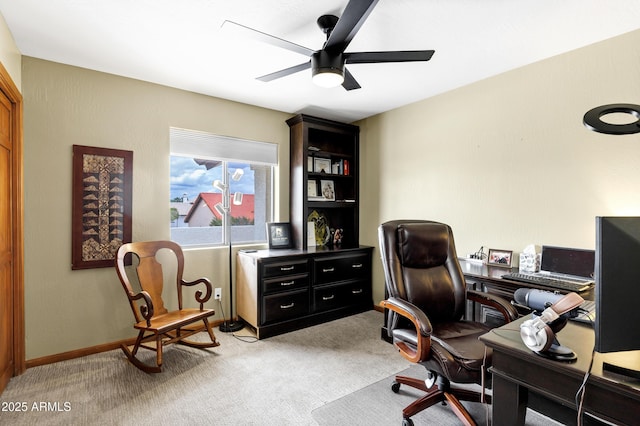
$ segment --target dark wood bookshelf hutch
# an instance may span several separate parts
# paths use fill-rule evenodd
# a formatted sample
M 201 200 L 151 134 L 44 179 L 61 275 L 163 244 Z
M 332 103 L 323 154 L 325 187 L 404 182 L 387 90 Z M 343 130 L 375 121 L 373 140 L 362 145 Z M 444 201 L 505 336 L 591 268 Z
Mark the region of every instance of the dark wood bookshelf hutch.
M 290 220 L 292 227 L 293 248 L 250 251 L 239 251 L 237 261 L 237 274 L 238 316 L 253 328 L 260 339 L 372 309 L 371 270 L 373 247 L 359 245 L 359 127 L 304 115 L 298 115 L 286 121 L 290 128 Z M 344 229 L 344 235 L 341 244 L 334 244 L 331 238 L 314 247 L 307 244 L 307 223 L 312 213 L 323 218 L 324 229 Z M 321 194 L 321 181 L 332 181 L 333 195 L 329 199 L 313 198 L 313 188 L 317 194 Z
M 302 249 L 307 249 L 307 224 L 310 216 L 314 211 L 326 219 L 327 226 L 332 230 L 343 229 L 342 247 L 358 247 L 359 236 L 359 126 L 352 125 L 305 115 L 298 115 L 286 121 L 290 128 L 290 217 L 295 247 Z M 322 181 L 333 182 L 334 201 L 322 198 Z M 316 160 L 331 163 L 331 169 L 325 171 L 315 170 Z M 310 193 L 315 183 L 316 199 Z

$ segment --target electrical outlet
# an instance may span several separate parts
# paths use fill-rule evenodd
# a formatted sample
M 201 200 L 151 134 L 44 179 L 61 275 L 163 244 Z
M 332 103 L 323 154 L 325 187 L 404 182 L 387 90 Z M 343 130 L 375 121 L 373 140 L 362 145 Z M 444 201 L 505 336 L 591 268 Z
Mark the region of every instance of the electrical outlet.
M 221 300 L 222 292 L 221 288 L 215 288 L 214 291 L 214 299 L 217 300 Z

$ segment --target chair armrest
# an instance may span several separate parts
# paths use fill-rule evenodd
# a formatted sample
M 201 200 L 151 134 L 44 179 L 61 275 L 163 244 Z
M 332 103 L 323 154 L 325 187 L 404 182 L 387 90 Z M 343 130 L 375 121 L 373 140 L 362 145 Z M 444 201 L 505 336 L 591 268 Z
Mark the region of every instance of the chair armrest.
M 209 300 L 212 294 L 212 285 L 210 281 L 206 278 L 200 278 L 194 281 L 189 281 L 181 280 L 181 286 L 193 286 L 199 284 L 204 284 L 206 291 L 204 297 L 201 290 L 196 291 L 195 296 L 196 301 L 200 304 L 200 310 L 204 309 L 203 308 L 203 304 Z M 180 296 L 179 304 L 179 308 L 182 309 L 182 304 Z
M 146 321 L 149 328 L 150 326 L 150 321 L 154 314 L 154 309 L 152 300 L 150 296 L 147 292 L 143 290 L 139 293 L 135 294 L 129 292 L 129 298 L 132 302 L 140 299 L 144 299 L 144 304 L 139 305 L 139 309 L 142 316 Z
M 484 305 L 490 306 L 499 311 L 503 316 L 507 323 L 517 319 L 519 316 L 518 312 L 514 306 L 505 299 L 499 296 L 492 294 L 475 290 L 467 290 L 467 299 Z
M 430 336 L 432 330 L 432 326 L 427 316 L 416 306 L 406 301 L 393 297 L 391 297 L 379 303 L 382 307 L 390 310 L 408 319 L 415 326 L 417 338 L 417 346 L 415 350 L 404 342 L 393 342 L 399 350 L 402 356 L 408 360 L 415 363 L 426 360 L 429 356 L 431 343 Z

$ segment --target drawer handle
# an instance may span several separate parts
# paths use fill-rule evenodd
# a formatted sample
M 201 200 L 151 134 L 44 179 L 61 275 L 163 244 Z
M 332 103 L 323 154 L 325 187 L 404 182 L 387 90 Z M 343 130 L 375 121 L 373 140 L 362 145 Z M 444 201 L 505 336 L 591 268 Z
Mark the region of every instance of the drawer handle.
M 330 268 L 325 268 L 327 269 L 323 268 L 322 271 L 322 272 L 326 273 L 327 272 L 334 272 L 335 268 L 336 267 L 332 267 Z
M 283 271 L 289 271 L 294 269 L 296 267 L 292 265 L 293 266 L 284 267 L 280 267 L 280 270 Z
M 292 302 L 291 304 L 287 305 L 280 305 L 280 308 L 283 309 L 289 309 L 294 307 L 295 303 Z
M 362 268 L 363 266 L 363 264 L 361 263 L 357 264 L 352 264 L 352 268 Z
M 296 282 L 292 280 L 293 281 L 287 282 L 281 282 L 280 285 L 283 286 L 289 286 L 294 284 Z
M 323 296 L 322 299 L 324 301 L 326 301 L 334 299 L 335 295 L 332 294 L 331 296 Z
M 359 289 L 355 290 L 352 290 L 352 294 L 359 294 L 363 293 L 363 289 Z

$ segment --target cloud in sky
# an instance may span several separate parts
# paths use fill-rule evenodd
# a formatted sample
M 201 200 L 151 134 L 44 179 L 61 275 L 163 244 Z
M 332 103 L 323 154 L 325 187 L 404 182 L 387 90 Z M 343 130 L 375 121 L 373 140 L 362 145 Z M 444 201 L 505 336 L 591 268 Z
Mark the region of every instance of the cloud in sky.
M 171 199 L 178 198 L 182 198 L 185 193 L 190 201 L 195 200 L 198 194 L 202 192 L 218 192 L 218 190 L 213 188 L 212 184 L 214 180 L 221 180 L 222 172 L 222 165 L 213 168 L 208 171 L 204 165 L 199 165 L 191 158 L 175 156 L 171 156 L 170 161 L 170 195 Z M 243 168 L 244 174 L 241 181 L 231 181 L 231 194 L 238 191 L 249 194 L 254 194 L 254 173 L 248 164 L 234 163 L 229 163 L 229 170 L 233 171 L 238 168 Z

